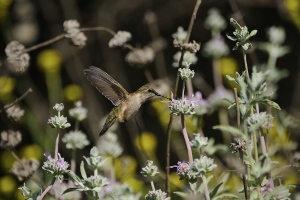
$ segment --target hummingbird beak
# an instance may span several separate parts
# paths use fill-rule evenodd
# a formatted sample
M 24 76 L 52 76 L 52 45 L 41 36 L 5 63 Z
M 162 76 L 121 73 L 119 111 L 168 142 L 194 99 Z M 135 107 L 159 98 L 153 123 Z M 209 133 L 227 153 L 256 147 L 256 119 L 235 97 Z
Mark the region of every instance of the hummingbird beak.
M 165 98 L 169 100 L 171 100 L 171 98 L 169 98 L 156 92 L 155 90 L 151 89 L 148 90 L 148 91 L 156 95 L 157 96 L 159 96 Z

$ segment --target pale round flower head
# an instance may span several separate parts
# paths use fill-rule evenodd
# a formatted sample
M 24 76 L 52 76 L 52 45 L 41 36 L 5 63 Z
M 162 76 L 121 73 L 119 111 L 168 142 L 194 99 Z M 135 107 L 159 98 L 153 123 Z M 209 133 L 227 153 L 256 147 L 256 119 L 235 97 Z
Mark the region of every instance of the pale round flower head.
M 0 147 L 5 148 L 13 148 L 17 146 L 22 140 L 22 136 L 20 132 L 19 131 L 9 130 L 7 131 L 2 131 L 0 137 L 1 137 L 0 146 Z
M 66 38 L 68 39 L 69 43 L 77 47 L 81 47 L 85 46 L 87 38 L 80 30 L 80 25 L 78 21 L 76 20 L 66 20 L 63 24 L 65 35 Z
M 215 58 L 219 58 L 228 55 L 229 51 L 229 48 L 224 41 L 224 40 L 221 36 L 212 39 L 205 44 L 203 50 L 204 55 L 206 55 Z
M 27 160 L 25 159 L 21 159 L 15 162 L 11 171 L 11 173 L 15 175 L 18 179 L 19 181 L 23 181 L 28 178 L 38 169 L 40 165 L 39 161 L 38 161 L 34 159 Z
M 80 121 L 84 120 L 87 116 L 87 109 L 83 107 L 82 108 L 82 103 L 81 101 L 77 101 L 76 103 L 75 101 L 75 107 L 69 110 L 69 115 L 75 119 L 79 121 Z
M 131 37 L 132 37 L 130 32 L 124 31 L 118 31 L 115 35 L 109 42 L 109 44 L 108 44 L 110 48 L 114 48 L 121 47 L 131 39 Z
M 69 133 L 65 134 L 63 138 L 62 139 L 63 142 L 66 143 L 66 148 L 69 149 L 74 149 L 72 150 L 78 149 L 82 149 L 86 146 L 90 144 L 86 136 L 87 135 L 80 131 L 70 131 Z
M 214 8 L 211 8 L 208 12 L 208 17 L 206 19 L 204 24 L 207 29 L 221 31 L 225 29 L 227 25 L 225 20 L 218 9 Z
M 19 107 L 18 105 L 13 105 L 15 106 L 10 107 L 7 109 L 6 110 L 7 115 L 8 117 L 13 119 L 15 121 L 19 121 L 20 119 L 24 114 L 24 110 Z
M 147 65 L 148 64 L 152 63 L 155 57 L 155 53 L 153 49 L 149 47 L 145 47 L 142 49 L 138 49 L 131 51 L 126 55 L 125 59 L 128 64 L 132 66 L 143 67 Z
M 12 71 L 17 72 L 21 72 L 21 73 L 26 71 L 29 65 L 29 62 L 30 58 L 29 54 L 24 52 L 25 47 L 17 41 L 12 41 L 6 46 L 5 51 L 5 52 L 7 56 L 7 60 L 10 66 L 9 66 Z
M 185 67 L 189 67 L 190 64 L 196 64 L 198 59 L 194 53 L 186 52 L 185 53 L 183 57 L 183 61 L 182 65 Z M 174 67 L 179 67 L 179 63 L 181 55 L 181 51 L 178 51 L 173 57 L 174 61 L 172 65 Z
M 187 32 L 182 28 L 184 27 L 179 26 L 176 33 L 172 34 L 172 37 L 176 40 L 180 42 L 183 42 L 187 36 Z

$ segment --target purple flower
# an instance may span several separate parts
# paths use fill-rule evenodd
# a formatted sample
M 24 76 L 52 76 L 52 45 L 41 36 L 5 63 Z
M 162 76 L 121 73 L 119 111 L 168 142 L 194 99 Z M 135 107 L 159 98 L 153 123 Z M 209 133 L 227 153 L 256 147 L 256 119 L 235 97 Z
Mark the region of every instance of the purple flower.
M 67 169 L 69 166 L 69 164 L 65 161 L 64 160 L 58 152 L 57 156 L 58 154 L 58 158 L 52 158 L 52 157 L 49 152 L 47 152 L 43 154 L 47 159 L 48 160 L 43 163 L 42 169 L 52 174 L 61 182 L 62 182 L 63 178 L 63 174 L 67 173 L 68 172 Z
M 183 162 L 179 161 L 178 160 L 177 165 L 170 166 L 170 168 L 177 168 L 177 169 L 176 173 L 180 176 L 180 180 L 184 180 L 184 179 L 188 178 L 188 174 L 190 170 L 190 166 L 188 162 L 184 161 Z

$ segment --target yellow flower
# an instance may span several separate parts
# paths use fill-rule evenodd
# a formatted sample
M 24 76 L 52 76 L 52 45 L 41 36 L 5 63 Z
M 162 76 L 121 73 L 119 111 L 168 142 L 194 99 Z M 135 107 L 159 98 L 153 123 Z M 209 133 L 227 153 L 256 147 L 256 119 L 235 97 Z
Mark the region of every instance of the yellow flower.
M 12 1 L 13 0 L 0 0 L 0 21 L 4 21 L 2 20 L 5 19 L 7 16 L 7 14 L 9 10 L 9 6 L 11 5 Z
M 300 32 L 300 1 L 298 0 L 285 0 L 284 2 L 285 8 L 286 6 L 288 13 L 289 11 L 290 16 Z
M 143 151 L 148 154 L 154 154 L 155 148 L 156 150 L 157 143 L 157 139 L 153 133 L 149 132 L 143 132 L 142 134 L 136 137 L 134 143 L 137 148 L 142 151 Z
M 65 96 L 67 100 L 72 101 L 72 102 L 80 100 L 82 97 L 82 91 L 81 87 L 75 84 L 69 84 L 71 85 L 67 85 L 64 89 L 64 96 Z
M 33 158 L 34 159 L 39 160 L 41 159 L 43 155 L 43 151 L 41 147 L 35 144 L 30 144 L 32 145 L 27 145 L 22 147 L 19 152 L 21 157 L 25 159 L 29 159 Z
M 4 76 L 3 76 L 1 77 L 0 78 L 0 98 L 3 100 L 7 99 L 7 98 L 12 92 L 15 86 L 15 80 L 12 78 Z
M 0 155 L 0 160 L 1 166 L 0 166 L 3 170 L 4 171 L 8 171 L 12 168 L 14 161 L 15 163 L 15 159 L 12 155 L 10 151 L 6 150 L 4 150 Z
M 49 50 L 44 50 L 39 53 L 37 57 L 37 64 L 40 69 L 45 73 L 48 74 L 48 73 L 52 74 L 56 74 L 59 73 L 61 67 L 62 61 L 62 59 L 60 54 L 58 51 L 51 49 L 47 49 Z
M 176 186 L 177 188 L 181 188 L 185 186 L 186 181 L 183 181 L 178 178 L 180 178 L 175 172 L 171 172 L 173 173 L 170 173 L 169 178 L 171 184 L 169 185 L 173 186 Z
M 15 191 L 16 186 L 16 183 L 12 177 L 7 175 L 7 176 L 2 177 L 0 180 L 0 193 L 6 195 L 8 195 Z
M 285 149 L 289 150 L 293 150 L 297 148 L 297 142 L 291 140 L 287 131 L 285 128 L 279 127 L 278 122 L 275 120 L 273 120 L 272 124 L 273 122 L 274 127 L 270 129 L 268 136 L 268 141 L 271 142 L 269 145 L 270 152 L 274 152 L 277 150 Z M 275 144 L 277 145 L 274 145 Z
M 132 176 L 123 176 L 125 177 L 121 178 L 121 182 L 124 183 L 130 184 L 129 185 L 133 190 L 134 193 L 139 192 L 142 190 L 144 183 L 141 181 L 137 179 Z
M 149 111 L 153 111 L 153 107 L 156 112 L 157 113 L 152 115 L 154 115 L 157 116 L 161 124 L 165 127 L 167 127 L 168 123 L 169 123 L 170 113 L 168 106 L 168 104 L 166 103 L 162 103 L 159 101 L 152 101 L 151 104 L 151 109 L 150 107 Z M 151 114 L 153 113 L 149 113 Z
M 121 178 L 124 176 L 128 176 L 135 174 L 137 167 L 137 162 L 135 158 L 131 156 L 127 155 L 126 156 L 122 156 L 115 159 L 115 161 L 114 165 L 115 169 L 116 177 Z
M 232 87 L 237 87 L 237 86 L 234 82 L 230 81 L 226 78 L 226 75 L 228 75 L 234 78 L 235 78 L 236 74 L 236 73 L 238 70 L 238 68 L 236 60 L 230 57 L 224 57 L 219 60 L 220 72 L 223 78 L 224 82 L 225 82 Z

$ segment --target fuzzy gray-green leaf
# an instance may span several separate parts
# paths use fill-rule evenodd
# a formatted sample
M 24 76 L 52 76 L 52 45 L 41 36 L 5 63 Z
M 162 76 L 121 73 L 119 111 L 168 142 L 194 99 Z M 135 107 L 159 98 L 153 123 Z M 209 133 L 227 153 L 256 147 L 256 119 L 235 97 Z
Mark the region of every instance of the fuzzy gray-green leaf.
M 224 125 L 217 125 L 219 126 L 214 126 L 213 129 L 218 129 L 224 132 L 227 132 L 231 134 L 235 137 L 240 137 L 244 139 L 246 139 L 246 137 L 244 133 L 238 129 L 232 126 Z

